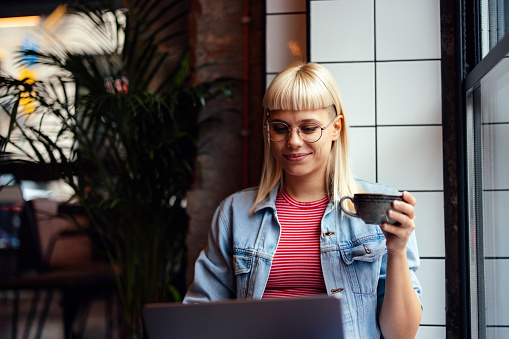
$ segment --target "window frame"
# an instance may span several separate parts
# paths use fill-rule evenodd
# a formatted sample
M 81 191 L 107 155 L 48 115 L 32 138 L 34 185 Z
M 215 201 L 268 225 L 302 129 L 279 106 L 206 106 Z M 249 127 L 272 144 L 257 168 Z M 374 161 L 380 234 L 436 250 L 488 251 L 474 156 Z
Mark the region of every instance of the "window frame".
M 478 93 L 482 79 L 504 59 L 509 55 L 509 34 L 505 35 L 488 53 L 483 59 L 481 55 L 482 37 L 480 31 L 481 17 L 479 0 L 465 1 L 465 39 L 462 39 L 463 47 L 462 61 L 459 65 L 465 65 L 460 68 L 463 75 L 461 99 L 463 107 L 463 120 L 461 132 L 463 136 L 461 143 L 464 161 L 460 169 L 462 173 L 457 178 L 463 178 L 465 185 L 458 185 L 462 188 L 463 199 L 464 227 L 460 227 L 462 243 L 463 263 L 465 268 L 461 275 L 464 290 L 465 304 L 468 311 L 464 320 L 465 329 L 468 338 L 486 338 L 486 319 L 485 302 L 482 289 L 484 285 L 483 231 L 482 169 L 480 157 L 481 153 L 481 143 L 478 139 L 481 135 L 480 113 L 479 100 L 474 98 Z M 476 241 L 472 243 L 469 234 L 470 230 L 476 230 Z M 474 66 L 470 70 L 470 64 Z

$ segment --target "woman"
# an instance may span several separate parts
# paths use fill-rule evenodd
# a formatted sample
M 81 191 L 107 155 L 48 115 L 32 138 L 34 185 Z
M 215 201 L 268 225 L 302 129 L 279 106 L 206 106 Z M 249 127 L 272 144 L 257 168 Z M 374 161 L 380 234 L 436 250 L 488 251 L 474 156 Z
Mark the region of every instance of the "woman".
M 421 287 L 415 275 L 419 260 L 414 232 L 414 215 L 415 197 L 404 191 L 402 202 L 395 201 L 389 216 L 402 225 L 368 225 L 358 218 L 351 218 L 341 212 L 338 203 L 341 197 L 361 192 L 397 194 L 396 190 L 381 185 L 353 179 L 348 164 L 348 141 L 346 117 L 337 85 L 330 73 L 320 65 L 309 63 L 290 66 L 277 75 L 267 90 L 263 100 L 264 110 L 265 151 L 263 169 L 259 187 L 238 192 L 225 199 L 215 213 L 207 246 L 196 261 L 195 279 L 184 299 L 185 303 L 241 298 L 255 299 L 299 296 L 325 293 L 342 296 L 344 329 L 348 338 L 378 338 L 381 334 L 387 338 L 414 338 L 421 319 Z

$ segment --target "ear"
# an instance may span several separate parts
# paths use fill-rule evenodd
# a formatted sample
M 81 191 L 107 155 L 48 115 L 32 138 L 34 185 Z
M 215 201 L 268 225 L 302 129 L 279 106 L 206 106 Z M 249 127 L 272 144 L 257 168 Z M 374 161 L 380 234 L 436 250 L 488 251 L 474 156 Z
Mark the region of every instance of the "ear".
M 337 117 L 333 123 L 332 128 L 333 126 L 333 132 L 332 139 L 333 141 L 337 141 L 339 139 L 341 132 L 341 131 L 343 124 L 343 115 L 341 115 Z

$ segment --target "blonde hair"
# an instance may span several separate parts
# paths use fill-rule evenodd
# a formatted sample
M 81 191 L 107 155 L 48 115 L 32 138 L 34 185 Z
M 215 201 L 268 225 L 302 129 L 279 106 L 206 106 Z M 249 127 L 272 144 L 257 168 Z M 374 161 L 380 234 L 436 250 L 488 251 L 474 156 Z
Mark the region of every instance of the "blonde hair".
M 298 63 L 286 68 L 278 74 L 269 86 L 263 98 L 264 116 L 264 127 L 271 111 L 272 110 L 309 110 L 326 108 L 331 106 L 335 108 L 337 117 L 343 115 L 343 124 L 338 141 L 334 141 L 328 161 L 326 176 L 326 184 L 328 192 L 336 208 L 341 197 L 347 195 L 351 196 L 362 191 L 353 178 L 349 165 L 348 138 L 347 118 L 344 111 L 340 92 L 336 82 L 328 70 L 323 66 L 313 63 Z M 250 211 L 252 215 L 254 208 L 263 201 L 279 181 L 283 179 L 283 170 L 274 158 L 270 150 L 270 141 L 266 129 L 264 128 L 264 159 L 258 192 Z

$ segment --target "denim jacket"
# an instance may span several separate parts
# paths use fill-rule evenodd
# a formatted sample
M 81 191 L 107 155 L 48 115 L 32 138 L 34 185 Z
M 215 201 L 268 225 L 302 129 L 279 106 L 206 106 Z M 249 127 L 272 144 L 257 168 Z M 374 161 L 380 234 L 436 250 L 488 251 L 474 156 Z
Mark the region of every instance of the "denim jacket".
M 194 281 L 184 299 L 184 303 L 190 303 L 238 298 L 261 299 L 268 280 L 272 262 L 280 236 L 280 224 L 277 217 L 275 201 L 279 187 L 277 184 L 265 200 L 256 207 L 252 216 L 248 214 L 256 194 L 256 189 L 248 189 L 235 193 L 224 200 L 217 209 L 214 216 L 206 247 L 200 254 L 196 262 Z M 342 299 L 343 320 L 346 338 L 364 339 L 381 337 L 378 315 L 384 297 L 387 259 L 387 250 L 384 236 L 378 225 L 367 225 L 361 219 L 346 216 L 330 202 L 321 221 L 321 232 L 320 245 L 322 270 L 328 294 L 338 296 Z M 414 289 L 421 300 L 421 288 L 415 273 L 420 263 L 414 231 L 407 242 L 407 252 L 409 269 Z M 378 193 L 397 194 L 396 190 L 381 185 L 358 180 L 358 184 L 368 193 Z

